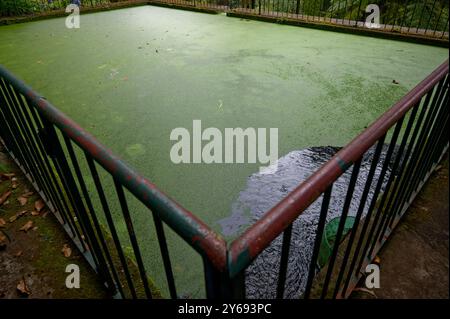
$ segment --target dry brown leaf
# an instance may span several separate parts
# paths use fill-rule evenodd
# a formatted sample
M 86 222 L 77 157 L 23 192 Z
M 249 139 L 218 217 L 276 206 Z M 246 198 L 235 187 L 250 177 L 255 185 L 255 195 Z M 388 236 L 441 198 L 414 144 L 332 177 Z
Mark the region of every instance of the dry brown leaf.
M 71 251 L 70 245 L 69 247 L 67 244 L 64 244 L 62 250 L 63 255 L 66 257 L 70 257 L 72 253 L 72 249 Z
M 17 288 L 17 289 L 22 295 L 26 295 L 27 296 L 31 294 L 31 290 L 30 292 L 28 285 L 26 283 L 24 278 L 22 278 L 22 280 L 18 283 Z
M 33 195 L 35 193 L 31 191 L 29 191 L 21 195 L 24 197 L 28 197 L 27 198 Z
M 4 203 L 11 194 L 11 191 L 8 191 L 6 192 L 0 196 L 0 206 Z
M 0 227 L 4 227 L 6 224 L 5 220 L 2 218 L 0 218 Z
M 375 297 L 376 298 L 378 298 L 374 291 L 370 290 L 366 288 L 360 287 L 356 288 L 355 287 L 354 291 L 358 291 L 362 292 L 367 293 Z
M 32 216 L 36 216 L 40 215 L 40 213 L 36 211 L 32 211 L 31 214 Z
M 0 178 L 5 179 L 10 179 L 14 177 L 15 175 L 15 173 L 2 173 L 1 175 L 0 173 Z
M 13 255 L 16 257 L 18 257 L 22 256 L 23 252 L 24 251 L 20 250 Z
M 34 231 L 35 231 L 39 228 L 36 226 L 31 229 Z
M 14 176 L 11 180 L 11 185 L 12 189 L 16 189 L 19 185 L 17 181 L 17 178 L 15 177 Z
M 381 258 L 379 256 L 375 256 L 373 263 L 374 261 L 374 263 L 379 265 L 381 262 Z
M 23 206 L 27 204 L 28 202 L 28 198 L 26 197 L 21 196 L 17 198 L 17 199 L 21 206 Z
M 45 206 L 45 205 L 42 199 L 40 199 L 36 201 L 35 204 L 35 208 L 37 212 L 40 212 Z
M 22 231 L 26 232 L 32 228 L 33 228 L 34 224 L 33 221 L 29 220 L 31 221 L 26 222 L 20 229 Z
M 9 222 L 11 223 L 13 222 L 27 213 L 27 211 L 22 211 L 18 213 L 17 213 L 11 217 L 9 218 Z

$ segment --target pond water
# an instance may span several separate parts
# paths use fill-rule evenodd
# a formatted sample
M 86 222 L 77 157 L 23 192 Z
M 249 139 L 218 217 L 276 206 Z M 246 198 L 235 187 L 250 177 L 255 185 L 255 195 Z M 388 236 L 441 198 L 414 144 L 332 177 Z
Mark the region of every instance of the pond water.
M 292 152 L 315 146 L 343 146 L 446 59 L 449 50 L 429 46 L 302 28 L 150 6 L 81 15 L 81 29 L 65 29 L 65 18 L 53 19 L 0 27 L 0 62 L 91 133 L 165 192 L 229 240 L 240 234 L 252 219 L 244 214 L 237 224 L 231 226 L 226 222 L 233 214 L 250 182 L 249 176 L 258 171 L 260 164 L 174 164 L 170 158 L 170 151 L 175 142 L 170 140 L 171 130 L 181 127 L 192 131 L 193 120 L 201 120 L 203 128 L 214 127 L 223 132 L 225 128 L 278 128 L 278 156 L 283 157 Z M 202 268 L 200 258 L 170 233 L 169 243 L 180 296 L 199 296 L 203 294 Z M 164 278 L 149 214 L 137 203 L 130 203 L 149 272 L 157 285 L 165 292 Z M 118 231 L 126 232 L 122 224 Z

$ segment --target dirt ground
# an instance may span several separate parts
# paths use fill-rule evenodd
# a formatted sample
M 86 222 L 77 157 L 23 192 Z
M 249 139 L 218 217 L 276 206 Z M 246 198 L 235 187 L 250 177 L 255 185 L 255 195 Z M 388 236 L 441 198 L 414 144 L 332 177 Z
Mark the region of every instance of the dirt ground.
M 448 171 L 448 155 L 431 177 L 411 206 L 389 240 L 380 252 L 380 288 L 367 292 L 363 290 L 357 291 L 352 294 L 352 298 L 408 299 L 449 298 L 449 188 Z
M 19 169 L 0 146 L 0 298 L 53 298 L 57 299 L 76 298 L 109 298 L 98 278 L 83 257 L 73 245 L 70 239 L 54 216 L 42 204 L 39 197 Z M 65 272 L 67 264 L 77 264 L 80 269 L 80 288 L 68 289 L 65 284 L 66 277 L 70 274 Z

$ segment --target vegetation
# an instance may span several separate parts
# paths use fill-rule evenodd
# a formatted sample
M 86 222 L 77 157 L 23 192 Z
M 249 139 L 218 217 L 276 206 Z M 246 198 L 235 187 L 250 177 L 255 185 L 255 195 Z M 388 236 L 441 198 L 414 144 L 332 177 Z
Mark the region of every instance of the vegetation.
M 5 16 L 17 16 L 49 11 L 63 9 L 68 5 L 72 3 L 80 3 L 86 6 L 95 6 L 101 4 L 112 2 L 116 2 L 119 0 L 0 0 L 0 17 Z
M 362 21 L 366 15 L 365 10 L 368 4 L 377 4 L 380 9 L 380 23 L 384 24 L 408 26 L 416 28 L 424 28 L 440 30 L 445 30 L 448 24 L 449 10 L 448 5 L 448 1 L 436 0 L 405 0 L 407 1 L 397 0 L 384 1 L 376 0 L 330 0 L 329 7 L 326 9 L 328 18 L 329 17 Z
M 215 5 L 224 6 L 228 5 L 233 8 L 242 7 L 260 9 L 265 12 L 270 11 L 323 17 L 363 21 L 368 14 L 365 10 L 368 4 L 377 4 L 380 9 L 380 23 L 385 24 L 444 31 L 448 29 L 449 9 L 448 1 L 442 0 L 196 0 L 185 0 L 201 5 Z M 106 3 L 132 0 L 0 0 L 0 16 L 17 16 L 65 8 L 68 4 L 80 2 L 82 6 L 95 6 Z M 169 2 L 174 0 L 166 0 Z

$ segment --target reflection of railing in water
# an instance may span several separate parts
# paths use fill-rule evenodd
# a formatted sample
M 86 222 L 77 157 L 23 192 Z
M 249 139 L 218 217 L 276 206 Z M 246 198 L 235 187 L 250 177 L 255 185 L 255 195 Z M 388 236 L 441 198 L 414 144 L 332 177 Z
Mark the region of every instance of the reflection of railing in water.
M 331 201 L 335 200 L 333 196 L 333 185 L 343 174 L 351 168 L 351 174 L 343 205 L 340 222 L 336 235 L 335 244 L 324 275 L 318 277 L 323 281 L 316 283 L 320 288 L 318 293 L 314 288 L 312 296 L 326 298 L 344 298 L 348 296 L 367 264 L 371 262 L 442 157 L 443 153 L 448 149 L 448 117 L 449 113 L 448 96 L 449 81 L 448 74 L 448 61 L 446 61 L 362 133 L 346 146 L 309 178 L 301 184 L 248 229 L 230 245 L 228 256 L 229 277 L 223 285 L 228 284 L 229 290 L 235 293 L 232 297 L 244 297 L 247 270 L 272 242 L 282 234 L 282 246 L 277 280 L 276 297 L 281 298 L 285 296 L 285 284 L 288 267 L 293 225 L 300 215 L 318 199 L 322 199 L 314 246 L 304 290 L 303 297 L 310 298 L 313 286 L 321 240 Z M 343 232 L 345 223 L 352 201 L 363 157 L 374 146 L 375 151 L 362 193 L 357 202 L 358 207 L 353 227 L 343 248 L 343 257 L 337 256 L 342 247 L 338 244 L 344 240 Z M 385 142 L 389 144 L 384 160 L 380 159 Z M 380 164 L 382 168 L 377 178 L 375 173 Z M 387 174 L 389 165 L 395 174 Z M 374 196 L 368 201 L 371 190 Z M 367 209 L 364 219 L 362 213 Z
M 220 221 L 222 228 L 222 233 L 226 236 L 236 236 L 240 228 L 244 225 L 250 225 L 258 221 L 267 212 L 335 155 L 341 148 L 329 147 L 312 147 L 297 151 L 292 151 L 278 160 L 276 173 L 272 174 L 264 174 L 256 173 L 249 177 L 246 189 L 240 192 L 238 199 L 234 204 L 231 216 Z M 320 218 L 321 208 L 321 197 L 302 212 L 292 225 L 291 243 L 295 243 L 290 246 L 287 268 L 284 298 L 295 298 L 304 292 L 316 236 L 317 224 Z M 275 298 L 276 290 L 282 245 L 282 236 L 278 236 L 253 262 L 246 270 L 245 288 L 247 298 Z M 331 255 L 348 187 L 351 180 L 352 171 L 348 170 L 333 183 L 333 196 L 330 202 L 317 262 L 317 271 L 325 267 Z M 353 226 L 358 210 L 358 205 L 363 195 L 365 186 L 370 170 L 375 151 L 374 146 L 365 153 L 362 159 L 351 202 L 347 210 L 347 220 L 342 235 L 343 239 Z M 372 180 L 378 181 L 385 160 L 389 145 L 384 143 Z M 397 156 L 398 146 L 394 150 L 388 164 L 384 181 L 381 186 L 381 192 L 385 190 L 387 181 L 392 173 L 393 159 Z M 376 183 L 372 183 L 368 192 L 366 202 L 372 201 L 375 191 Z M 368 209 L 367 204 L 361 214 L 361 219 L 367 215 Z

